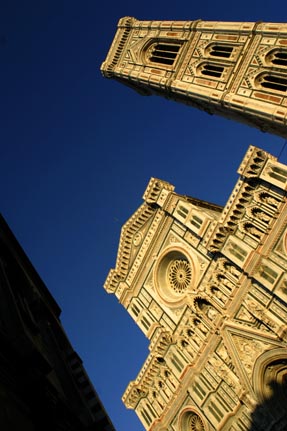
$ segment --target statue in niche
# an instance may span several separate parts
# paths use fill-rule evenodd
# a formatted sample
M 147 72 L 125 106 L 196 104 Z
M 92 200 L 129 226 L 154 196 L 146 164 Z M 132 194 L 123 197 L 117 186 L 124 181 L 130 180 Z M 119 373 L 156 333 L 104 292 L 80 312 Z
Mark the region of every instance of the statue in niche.
M 252 212 L 253 215 L 260 220 L 267 224 L 270 222 L 270 216 L 269 216 L 263 211 L 259 209 L 254 209 Z
M 224 303 L 226 298 L 225 296 L 219 288 L 215 286 L 212 286 L 210 290 L 212 295 L 214 295 L 223 305 Z
M 226 262 L 224 266 L 225 266 L 226 270 L 236 277 L 238 277 L 240 274 L 240 272 L 235 266 L 228 262 Z
M 204 324 L 198 319 L 195 319 L 194 322 L 194 324 L 200 331 L 201 332 L 205 335 L 209 332 L 208 331 Z
M 214 320 L 218 313 L 218 312 L 206 299 L 198 298 L 196 301 L 196 303 L 199 309 L 207 316 L 210 321 Z
M 276 208 L 280 202 L 275 198 L 266 193 L 262 193 L 261 195 L 260 193 L 260 198 L 262 202 L 267 204 L 271 206 Z
M 261 235 L 261 233 L 254 225 L 250 224 L 248 224 L 248 223 L 244 225 L 244 230 L 248 233 L 257 238 L 260 239 Z
M 226 287 L 230 292 L 232 290 L 234 286 L 233 283 L 230 282 L 224 275 L 220 275 L 219 277 L 218 275 L 218 279 L 219 283 Z

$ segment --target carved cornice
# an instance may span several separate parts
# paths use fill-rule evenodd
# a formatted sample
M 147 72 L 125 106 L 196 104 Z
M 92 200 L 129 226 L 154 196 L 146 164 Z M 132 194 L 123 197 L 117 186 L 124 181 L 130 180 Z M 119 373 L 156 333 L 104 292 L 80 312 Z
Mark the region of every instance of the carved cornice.
M 103 75 L 107 78 L 113 78 L 114 74 L 114 70 L 118 63 L 125 48 L 125 46 L 133 24 L 136 20 L 131 17 L 125 17 L 120 19 L 118 25 L 118 31 L 114 41 L 108 54 L 106 61 L 102 63 L 101 67 L 101 71 Z
M 163 357 L 173 341 L 172 335 L 168 331 L 164 331 L 158 333 L 152 343 L 152 353 L 148 357 L 137 377 L 134 381 L 130 382 L 122 398 L 123 401 L 126 406 L 134 409 L 142 397 L 146 397 L 151 389 L 155 389 L 155 382 L 162 378 L 161 373 L 161 368 L 166 368 L 165 361 Z
M 170 192 L 174 191 L 174 186 L 167 182 L 155 178 L 151 178 L 146 189 L 144 193 L 143 198 L 146 202 L 150 204 L 154 204 L 157 203 L 157 202 L 160 197 L 162 191 L 164 190 Z
M 123 281 L 126 277 L 128 273 L 130 267 L 130 263 L 132 247 L 135 245 L 137 246 L 138 236 L 136 235 L 141 228 L 148 222 L 148 220 L 154 216 L 156 210 L 147 204 L 143 204 L 132 216 L 126 223 L 123 227 L 121 233 L 118 252 L 117 256 L 116 267 L 109 272 L 107 279 L 104 285 L 105 290 L 106 290 L 110 293 L 115 291 L 117 287 L 119 282 Z
M 241 175 L 246 178 L 258 177 L 262 171 L 267 161 L 271 159 L 272 160 L 277 161 L 277 158 L 266 152 L 254 146 L 250 146 L 247 151 L 239 167 L 238 172 Z

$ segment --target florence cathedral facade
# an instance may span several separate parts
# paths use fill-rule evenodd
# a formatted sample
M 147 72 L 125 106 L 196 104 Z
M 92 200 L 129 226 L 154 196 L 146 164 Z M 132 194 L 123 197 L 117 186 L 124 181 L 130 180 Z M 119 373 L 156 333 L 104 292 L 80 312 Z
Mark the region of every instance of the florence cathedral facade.
M 143 203 L 122 228 L 116 264 L 107 277 L 105 289 L 116 296 L 150 341 L 149 354 L 136 379 L 129 384 L 123 396 L 124 404 L 135 411 L 146 429 L 151 431 L 282 431 L 287 429 L 286 395 L 287 365 L 287 167 L 266 151 L 250 146 L 238 169 L 239 178 L 225 207 L 175 193 L 173 184 L 151 177 L 143 196 Z M 102 70 L 104 76 L 118 80 L 144 95 L 157 94 L 258 128 L 287 138 L 287 25 L 274 23 L 183 21 L 141 21 L 127 17 L 119 21 L 117 32 Z

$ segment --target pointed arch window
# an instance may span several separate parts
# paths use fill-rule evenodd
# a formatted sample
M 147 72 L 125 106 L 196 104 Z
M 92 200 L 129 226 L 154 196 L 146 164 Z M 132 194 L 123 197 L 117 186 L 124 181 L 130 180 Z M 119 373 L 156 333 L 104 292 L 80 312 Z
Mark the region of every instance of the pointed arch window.
M 176 42 L 160 41 L 162 42 L 156 42 L 149 46 L 146 53 L 146 57 L 149 62 L 162 64 L 170 66 L 174 64 L 181 46 L 181 44 Z
M 283 66 L 287 67 L 287 50 L 285 49 L 275 49 L 268 53 L 266 57 L 266 61 L 270 64 L 274 65 Z
M 221 78 L 223 74 L 225 68 L 224 66 L 212 63 L 203 63 L 198 67 L 198 71 L 201 75 L 208 76 L 215 78 Z
M 264 88 L 281 92 L 286 93 L 287 91 L 287 78 L 281 76 L 277 74 L 269 74 L 266 73 L 259 75 L 256 80 L 259 85 Z
M 231 46 L 226 45 L 222 44 L 210 44 L 207 49 L 207 53 L 211 56 L 215 57 L 226 58 L 227 59 L 231 57 L 233 51 L 233 47 Z

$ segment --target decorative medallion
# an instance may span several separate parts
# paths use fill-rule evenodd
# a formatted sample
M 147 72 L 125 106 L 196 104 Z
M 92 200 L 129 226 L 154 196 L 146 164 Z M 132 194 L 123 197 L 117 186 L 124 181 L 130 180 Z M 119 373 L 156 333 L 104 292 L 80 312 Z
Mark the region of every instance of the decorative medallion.
M 141 232 L 138 232 L 134 235 L 133 242 L 135 246 L 139 246 L 142 241 L 142 239 L 143 237 Z

